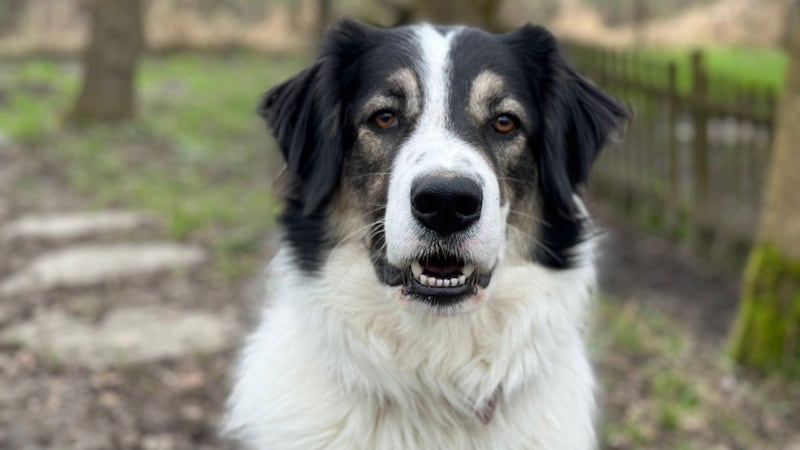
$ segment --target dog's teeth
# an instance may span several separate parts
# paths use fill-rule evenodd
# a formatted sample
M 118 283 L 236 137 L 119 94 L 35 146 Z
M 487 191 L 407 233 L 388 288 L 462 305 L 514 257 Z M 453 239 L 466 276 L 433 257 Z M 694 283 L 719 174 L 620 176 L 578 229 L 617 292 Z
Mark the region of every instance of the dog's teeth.
M 466 276 L 465 275 L 461 275 L 458 279 L 458 284 L 461 285 L 465 284 L 466 280 Z
M 451 283 L 451 280 L 449 279 L 444 279 L 442 285 L 445 287 L 450 287 Z M 438 283 L 437 284 L 438 286 Z
M 415 279 L 420 279 L 423 270 L 421 264 L 417 261 L 413 261 L 411 264 L 411 270 Z
M 436 286 L 436 279 L 433 277 L 428 277 L 427 284 L 432 287 Z
M 418 280 L 419 280 L 421 284 L 426 285 L 424 284 L 428 284 L 428 277 L 425 275 L 419 275 Z
M 465 264 L 462 270 L 463 276 L 465 278 L 467 278 L 472 275 L 476 267 L 472 264 Z
M 453 278 L 449 280 L 450 282 L 450 286 L 456 286 L 460 283 L 458 283 L 458 278 Z
M 443 285 L 443 280 L 441 279 L 436 279 L 435 282 L 436 287 L 442 287 Z

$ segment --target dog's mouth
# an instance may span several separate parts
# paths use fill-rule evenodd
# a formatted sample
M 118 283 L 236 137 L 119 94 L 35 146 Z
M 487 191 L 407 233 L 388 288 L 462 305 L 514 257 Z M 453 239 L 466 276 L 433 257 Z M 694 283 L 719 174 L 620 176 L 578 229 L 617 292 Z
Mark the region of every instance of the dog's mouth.
M 491 272 L 483 273 L 477 270 L 475 264 L 460 260 L 454 257 L 440 256 L 430 256 L 412 262 L 405 273 L 402 290 L 403 294 L 412 300 L 418 300 L 436 306 L 446 306 L 459 303 L 475 295 L 478 288 L 486 288 L 491 278 Z

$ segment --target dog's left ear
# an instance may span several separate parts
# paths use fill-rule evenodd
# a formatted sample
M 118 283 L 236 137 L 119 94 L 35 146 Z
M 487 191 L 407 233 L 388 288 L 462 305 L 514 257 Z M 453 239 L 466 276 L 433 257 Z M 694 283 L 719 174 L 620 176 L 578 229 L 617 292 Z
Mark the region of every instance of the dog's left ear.
M 559 198 L 560 208 L 573 213 L 572 196 L 578 187 L 587 182 L 591 166 L 603 147 L 614 134 L 622 131 L 630 116 L 628 108 L 622 103 L 606 94 L 576 72 L 563 57 L 552 34 L 542 27 L 527 25 L 503 37 L 524 66 L 532 93 L 542 107 L 537 141 L 540 170 L 540 184 L 545 194 Z

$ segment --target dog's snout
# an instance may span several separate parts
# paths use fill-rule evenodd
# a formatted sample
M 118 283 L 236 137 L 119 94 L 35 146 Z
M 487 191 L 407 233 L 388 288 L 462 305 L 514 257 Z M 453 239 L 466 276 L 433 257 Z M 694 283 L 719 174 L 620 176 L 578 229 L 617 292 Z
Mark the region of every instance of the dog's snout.
M 426 227 L 437 232 L 442 235 L 446 235 L 463 230 L 479 219 L 482 205 L 482 191 L 480 185 L 471 178 L 456 176 L 429 175 L 416 179 L 412 185 L 411 194 L 412 211 L 415 218 Z

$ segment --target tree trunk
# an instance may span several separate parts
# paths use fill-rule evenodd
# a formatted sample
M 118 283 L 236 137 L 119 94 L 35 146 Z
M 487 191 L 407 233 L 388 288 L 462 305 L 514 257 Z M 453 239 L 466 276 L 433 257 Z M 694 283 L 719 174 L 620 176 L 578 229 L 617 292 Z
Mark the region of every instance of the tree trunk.
M 436 1 L 426 0 L 413 0 L 412 9 L 414 19 L 430 21 L 439 24 L 463 24 L 477 26 L 490 31 L 499 31 L 500 26 L 497 16 L 502 4 L 502 0 L 440 0 Z
M 731 355 L 743 365 L 764 372 L 778 371 L 800 377 L 800 175 L 800 126 L 800 27 L 796 27 L 792 33 L 784 94 L 778 114 L 772 160 L 757 242 L 750 256 L 746 273 L 737 321 L 731 341 Z M 793 12 L 796 20 L 800 11 L 796 8 Z
M 381 23 L 392 26 L 409 24 L 414 22 L 425 21 L 445 25 L 471 25 L 495 32 L 505 31 L 499 21 L 498 16 L 503 0 L 374 0 L 374 4 L 393 17 L 387 24 L 385 20 L 372 18 L 372 22 Z M 374 16 L 378 13 L 374 12 L 368 15 Z
M 788 11 L 786 17 L 784 35 L 782 45 L 788 49 L 791 43 L 791 39 L 796 28 L 800 27 L 800 14 L 797 14 L 797 10 L 800 9 L 800 0 L 789 0 Z
M 142 0 L 93 0 L 90 6 L 91 25 L 89 41 L 83 60 L 85 73 L 80 94 L 69 118 L 72 122 L 120 121 L 130 118 L 134 115 L 136 65 L 144 45 L 143 18 Z
M 318 14 L 317 35 L 318 39 L 321 38 L 325 31 L 326 31 L 332 20 L 333 9 L 332 0 L 318 0 Z

